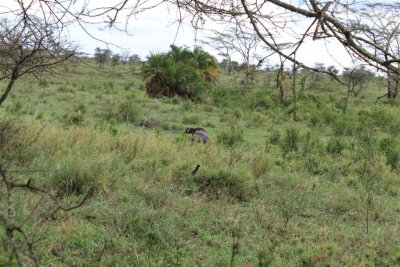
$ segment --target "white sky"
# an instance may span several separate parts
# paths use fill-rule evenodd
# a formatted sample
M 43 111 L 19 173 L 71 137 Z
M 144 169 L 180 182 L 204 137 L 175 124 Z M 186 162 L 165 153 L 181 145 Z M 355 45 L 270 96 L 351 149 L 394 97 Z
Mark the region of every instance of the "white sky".
M 170 13 L 164 5 L 137 15 L 137 20 L 131 20 L 129 26 L 129 31 L 132 35 L 125 34 L 127 33 L 108 30 L 100 30 L 93 26 L 90 30 L 96 37 L 110 43 L 115 44 L 108 47 L 115 53 L 122 53 L 123 49 L 127 49 L 131 55 L 136 53 L 144 60 L 150 53 L 167 52 L 170 46 L 174 41 L 175 45 L 191 47 L 202 44 L 198 40 L 202 38 L 202 34 L 198 32 L 196 37 L 194 30 L 188 25 L 181 27 L 175 41 L 178 25 L 177 23 L 172 23 L 176 20 L 175 13 L 170 11 Z M 308 65 L 313 66 L 317 63 L 324 63 L 326 66 L 335 65 L 339 70 L 353 65 L 349 57 L 342 46 L 333 44 L 327 44 L 323 41 L 313 42 L 309 41 L 302 46 L 298 54 L 297 58 Z M 94 39 L 87 35 L 81 30 L 73 27 L 70 31 L 71 38 L 79 44 L 79 51 L 84 52 L 89 54 L 93 54 L 96 47 L 107 48 L 106 44 Z M 209 47 L 202 45 L 204 49 L 212 54 L 221 60 L 216 51 Z M 279 60 L 271 58 L 268 62 L 272 65 L 277 64 Z M 240 62 L 242 61 L 239 56 L 233 58 Z M 260 50 L 260 55 L 267 53 Z M 329 55 L 335 55 L 334 58 Z
M 139 54 L 143 60 L 151 53 L 166 52 L 169 50 L 169 46 L 173 43 L 177 32 L 178 24 L 173 23 L 176 18 L 163 7 L 158 7 L 138 15 L 136 20 L 132 19 L 129 25 L 129 31 L 130 35 L 124 32 L 112 31 L 108 29 L 104 30 L 100 30 L 96 27 L 91 27 L 90 31 L 97 38 L 113 44 L 108 47 L 115 53 L 121 53 L 125 48 L 132 54 Z M 92 38 L 75 26 L 74 30 L 70 30 L 71 39 L 76 41 L 79 45 L 79 50 L 86 53 L 93 54 L 96 47 L 104 48 L 108 45 Z M 194 31 L 189 26 L 179 28 L 179 33 L 176 38 L 175 44 L 179 46 L 186 46 L 191 47 L 196 44 Z
M 190 47 L 202 44 L 197 40 L 204 39 L 204 35 L 200 33 L 195 34 L 194 30 L 189 26 L 184 26 L 180 28 L 177 36 L 176 36 L 178 24 L 173 22 L 176 20 L 176 14 L 171 8 L 169 11 L 165 5 L 160 5 L 137 15 L 136 19 L 131 19 L 127 30 L 132 34 L 130 35 L 123 32 L 112 31 L 108 29 L 104 30 L 99 30 L 97 25 L 86 25 L 88 31 L 97 38 L 113 45 L 107 46 L 115 53 L 122 53 L 125 49 L 130 55 L 138 54 L 143 60 L 152 53 L 167 52 L 171 44 Z M 342 46 L 334 43 L 327 44 L 323 41 L 312 42 L 308 41 L 303 44 L 297 55 L 298 60 L 310 66 L 314 66 L 316 62 L 323 63 L 327 66 L 334 65 L 339 69 L 352 66 L 353 64 Z M 68 30 L 71 39 L 79 45 L 79 51 L 90 54 L 94 53 L 96 47 L 107 48 L 106 44 L 89 36 L 81 29 L 77 25 L 73 25 Z M 112 4 L 113 0 L 95 0 L 96 5 L 104 6 Z M 7 4 L 0 4 L 0 10 L 15 5 L 16 1 L 7 0 Z M 209 47 L 202 45 L 204 49 L 221 60 L 216 51 Z M 271 58 L 268 64 L 273 65 L 278 63 L 277 58 Z M 260 50 L 258 54 L 262 57 L 266 55 L 267 52 Z M 232 58 L 242 63 L 241 58 L 237 55 Z M 216 26 L 209 23 L 205 26 L 216 28 Z

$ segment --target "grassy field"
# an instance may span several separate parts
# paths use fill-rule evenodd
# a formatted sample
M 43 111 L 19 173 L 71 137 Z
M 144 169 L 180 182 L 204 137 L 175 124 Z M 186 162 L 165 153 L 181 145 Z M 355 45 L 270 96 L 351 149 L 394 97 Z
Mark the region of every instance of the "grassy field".
M 400 221 L 400 136 L 399 102 L 382 100 L 375 104 L 376 97 L 385 93 L 383 79 L 376 79 L 356 98 L 351 98 L 347 111 L 343 112 L 347 89 L 325 77 L 317 83 L 307 76 L 304 86 L 299 86 L 299 121 L 293 123 L 290 88 L 291 81 L 287 80 L 287 106 L 280 105 L 273 73 L 258 72 L 254 83 L 243 89 L 236 89 L 231 77 L 223 73 L 219 82 L 197 104 L 179 99 L 151 99 L 146 96 L 144 84 L 139 75 L 139 66 L 98 69 L 92 61 L 68 65 L 63 71 L 63 76 L 50 77 L 41 82 L 28 80 L 19 82 L 0 110 L 0 161 L 9 179 L 22 182 L 30 179 L 33 184 L 46 188 L 64 205 L 73 205 L 91 188 L 94 192 L 82 207 L 68 212 L 53 212 L 57 206 L 47 196 L 16 188 L 13 192 L 15 221 L 28 235 L 33 251 L 43 266 L 389 266 L 400 265 L 399 225 Z M 208 144 L 192 143 L 184 132 L 187 126 L 204 127 L 211 136 Z M 9 244 L 4 226 L 1 231 L 0 265 L 9 263 Z M 32 263 L 28 256 L 29 248 L 21 235 L 16 235 L 15 241 L 26 262 Z M 6 190 L 2 184 L 0 213 L 7 213 Z M 200 167 L 196 174 L 191 175 L 198 163 Z

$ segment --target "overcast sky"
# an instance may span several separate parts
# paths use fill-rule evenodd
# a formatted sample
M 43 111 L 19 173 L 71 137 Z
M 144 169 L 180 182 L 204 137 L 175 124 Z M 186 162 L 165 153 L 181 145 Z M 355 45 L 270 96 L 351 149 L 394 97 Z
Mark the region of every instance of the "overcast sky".
M 204 39 L 204 34 L 199 33 L 195 34 L 194 29 L 187 25 L 180 28 L 177 36 L 176 36 L 178 24 L 174 22 L 176 18 L 175 13 L 162 5 L 156 8 L 147 11 L 138 15 L 136 19 L 130 21 L 128 28 L 131 35 L 125 34 L 127 33 L 108 30 L 98 30 L 97 26 L 91 26 L 90 31 L 98 38 L 113 44 L 108 47 L 115 53 L 122 53 L 124 48 L 131 54 L 137 54 L 144 60 L 150 53 L 167 52 L 171 44 L 192 48 L 195 44 L 200 45 L 199 39 Z M 326 66 L 335 65 L 337 68 L 342 69 L 353 65 L 350 59 L 342 46 L 332 43 L 325 43 L 325 41 L 316 41 L 318 42 L 307 41 L 301 48 L 298 54 L 297 59 L 313 67 L 317 62 L 322 63 Z M 79 51 L 84 52 L 89 54 L 93 54 L 96 47 L 107 48 L 107 44 L 101 42 L 90 37 L 76 27 L 70 29 L 71 38 L 79 44 Z M 220 60 L 222 59 L 215 50 L 202 44 L 203 48 L 215 56 Z M 270 58 L 269 64 L 273 65 L 278 63 L 277 58 Z M 240 62 L 242 61 L 238 54 L 234 59 Z M 261 56 L 267 52 L 260 51 Z M 329 54 L 335 54 L 334 58 Z
M 178 24 L 174 23 L 177 17 L 177 13 L 173 10 L 174 6 L 170 5 L 168 10 L 166 5 L 160 5 L 137 15 L 135 19 L 131 19 L 127 28 L 130 35 L 124 32 L 112 31 L 108 29 L 104 30 L 100 30 L 98 25 L 94 24 L 85 26 L 88 31 L 99 40 L 92 38 L 76 25 L 71 25 L 68 29 L 71 40 L 77 43 L 80 51 L 93 56 L 96 47 L 111 49 L 115 53 L 122 53 L 126 50 L 130 55 L 138 54 L 143 60 L 152 53 L 167 52 L 171 43 L 180 46 L 186 46 L 190 48 L 196 45 L 200 45 L 207 51 L 218 58 L 218 60 L 222 60 L 217 51 L 202 44 L 199 40 L 205 40 L 205 35 L 200 32 L 196 33 L 191 26 L 187 25 L 180 27 L 177 35 Z M 338 68 L 351 67 L 353 64 L 343 47 L 335 42 L 329 43 L 325 41 L 321 40 L 314 42 L 310 40 L 304 43 L 297 54 L 297 59 L 302 62 L 312 67 L 317 63 L 323 63 L 327 66 L 334 65 Z M 96 0 L 89 3 L 99 6 L 109 5 L 113 3 L 111 0 Z M 15 1 L 7 2 L 0 4 L 0 11 L 17 5 Z M 299 31 L 302 31 L 310 25 L 311 21 L 298 22 Z M 217 25 L 207 22 L 206 27 L 221 30 L 225 30 Z M 270 57 L 268 64 L 274 65 L 279 63 L 278 58 Z M 263 57 L 271 52 L 260 50 L 257 55 Z M 232 57 L 239 62 L 243 61 L 238 54 Z M 123 15 L 119 18 L 123 21 Z M 108 43 L 101 42 L 102 40 Z
M 70 37 L 75 43 L 79 45 L 79 51 L 92 55 L 97 47 L 110 49 L 115 53 L 121 53 L 124 51 L 128 51 L 130 55 L 138 54 L 143 60 L 152 53 L 167 52 L 171 43 L 180 46 L 186 46 L 190 48 L 196 45 L 200 45 L 207 51 L 218 58 L 218 60 L 222 60 L 221 56 L 218 56 L 218 52 L 209 47 L 201 44 L 198 40 L 205 39 L 203 34 L 194 32 L 193 28 L 187 25 L 180 28 L 177 36 L 176 36 L 178 24 L 173 22 L 176 20 L 176 12 L 167 9 L 164 4 L 137 15 L 136 19 L 131 19 L 127 29 L 131 35 L 121 32 L 106 30 L 101 30 L 95 25 L 86 25 L 88 31 L 96 37 L 110 44 L 109 46 L 105 43 L 91 37 L 76 25 L 68 28 Z M 314 42 L 308 41 L 301 48 L 296 58 L 310 66 L 314 66 L 316 62 L 325 64 L 325 66 L 334 65 L 340 69 L 353 65 L 350 58 L 341 46 L 334 43 L 328 45 L 323 41 Z M 17 6 L 15 1 L 6 1 L 0 5 L 0 10 L 2 10 Z M 96 0 L 92 2 L 99 5 L 110 4 L 112 0 Z M 277 58 L 271 58 L 268 63 L 272 65 L 279 63 Z M 237 61 L 242 62 L 241 56 L 237 55 L 232 58 Z M 260 50 L 259 54 L 262 58 L 267 52 Z M 329 55 L 334 54 L 334 58 Z M 210 22 L 206 26 L 210 26 Z M 214 28 L 212 24 L 210 28 Z
M 117 54 L 126 49 L 132 54 L 139 54 L 143 59 L 151 53 L 161 52 L 165 52 L 169 50 L 169 46 L 174 43 L 175 38 L 177 32 L 178 24 L 173 23 L 175 18 L 173 14 L 170 14 L 164 7 L 158 7 L 140 14 L 135 19 L 131 20 L 128 29 L 129 34 L 108 29 L 104 30 L 99 30 L 98 26 L 90 26 L 90 31 L 96 37 L 112 44 L 108 47 Z M 79 50 L 86 53 L 93 54 L 96 47 L 107 48 L 107 44 L 101 42 L 92 38 L 75 26 L 70 31 L 71 38 L 79 44 Z M 176 38 L 175 44 L 179 46 L 186 46 L 191 47 L 196 44 L 194 31 L 189 27 L 181 27 Z

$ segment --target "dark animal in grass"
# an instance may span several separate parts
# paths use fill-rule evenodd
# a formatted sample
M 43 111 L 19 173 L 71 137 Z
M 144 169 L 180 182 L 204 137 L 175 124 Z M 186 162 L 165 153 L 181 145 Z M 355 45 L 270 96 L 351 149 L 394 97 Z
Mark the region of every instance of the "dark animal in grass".
M 202 128 L 194 128 L 188 127 L 185 132 L 189 134 L 192 134 L 192 141 L 196 140 L 199 141 L 203 142 L 204 144 L 207 143 L 207 142 L 209 138 L 207 132 Z

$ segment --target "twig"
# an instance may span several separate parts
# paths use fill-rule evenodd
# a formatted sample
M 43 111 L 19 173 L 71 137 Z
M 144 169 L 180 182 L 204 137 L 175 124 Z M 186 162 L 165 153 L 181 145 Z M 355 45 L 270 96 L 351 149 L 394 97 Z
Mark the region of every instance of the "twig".
M 200 166 L 198 163 L 197 165 L 193 172 L 192 173 L 193 176 L 196 174 L 200 167 Z
M 378 101 L 379 100 L 384 97 L 388 96 L 388 93 L 387 93 L 383 95 L 378 97 L 377 98 L 375 102 L 375 105 Z

